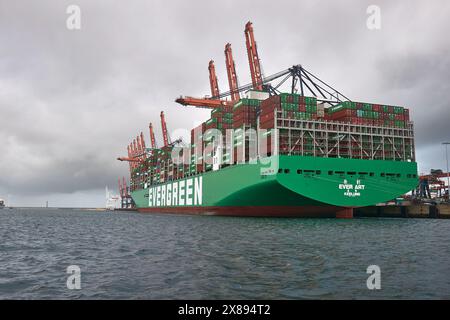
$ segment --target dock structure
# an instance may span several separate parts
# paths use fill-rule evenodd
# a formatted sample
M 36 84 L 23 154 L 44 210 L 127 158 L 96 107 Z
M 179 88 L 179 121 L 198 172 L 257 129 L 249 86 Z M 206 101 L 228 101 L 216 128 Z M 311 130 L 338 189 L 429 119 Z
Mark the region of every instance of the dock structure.
M 450 219 L 450 203 L 442 203 L 440 204 L 420 204 L 398 205 L 375 206 L 363 207 L 354 209 L 354 217 L 378 217 L 401 218 L 419 218 Z

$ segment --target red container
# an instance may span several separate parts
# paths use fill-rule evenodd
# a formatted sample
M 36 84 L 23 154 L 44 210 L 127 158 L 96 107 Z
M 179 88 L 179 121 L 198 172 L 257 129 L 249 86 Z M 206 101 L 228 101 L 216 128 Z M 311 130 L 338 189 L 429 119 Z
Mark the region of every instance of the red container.
M 268 120 L 260 123 L 260 128 L 263 129 L 270 129 L 274 128 L 274 119 L 270 119 Z
M 337 120 L 339 120 L 343 118 L 352 117 L 356 117 L 356 110 L 348 109 L 345 109 L 338 111 L 330 115 L 329 114 L 330 119 Z

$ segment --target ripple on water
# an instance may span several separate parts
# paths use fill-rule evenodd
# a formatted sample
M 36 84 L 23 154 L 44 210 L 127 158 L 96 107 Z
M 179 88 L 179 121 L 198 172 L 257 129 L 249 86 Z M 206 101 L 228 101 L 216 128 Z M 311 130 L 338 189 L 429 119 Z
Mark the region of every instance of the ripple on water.
M 395 219 L 360 219 L 348 220 L 322 219 L 295 219 L 198 217 L 171 215 L 142 215 L 134 213 L 96 213 L 79 210 L 14 209 L 3 212 L 0 216 L 0 298 L 39 299 L 194 299 L 270 299 L 415 298 L 450 298 L 450 288 L 448 244 L 450 244 L 449 220 Z M 372 264 L 380 265 L 382 272 L 382 291 L 369 291 L 366 287 L 367 267 Z M 80 265 L 82 290 L 67 290 L 67 265 Z

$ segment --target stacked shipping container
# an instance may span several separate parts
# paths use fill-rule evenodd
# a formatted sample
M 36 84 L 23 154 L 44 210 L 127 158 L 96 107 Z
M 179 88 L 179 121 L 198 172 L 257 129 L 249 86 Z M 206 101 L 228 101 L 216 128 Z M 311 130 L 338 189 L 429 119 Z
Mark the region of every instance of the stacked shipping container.
M 245 134 L 246 130 L 250 128 L 256 129 L 257 125 L 257 118 L 261 105 L 262 100 L 245 98 L 234 105 L 233 110 L 233 127 L 234 131 L 233 154 L 233 162 L 235 163 L 247 161 L 249 160 L 249 144 L 254 137 L 249 136 Z
M 256 128 L 256 122 L 258 109 L 260 106 L 261 101 L 256 99 L 249 99 L 243 98 L 233 106 L 233 127 L 234 129 L 238 128 L 242 128 L 243 126 L 248 127 Z
M 356 102 L 347 101 L 332 107 L 331 107 L 326 110 L 326 119 L 336 121 L 348 122 L 353 124 L 370 125 L 392 127 L 401 128 L 405 128 L 409 120 L 409 110 L 402 107 Z
M 190 157 L 190 164 L 173 164 L 171 157 L 172 146 L 154 150 L 150 157 L 143 163 L 136 166 L 131 184 L 131 189 L 142 188 L 146 182 L 153 184 L 211 170 L 214 165 L 205 163 L 206 156 L 212 158 L 211 149 L 209 155 L 205 155 L 205 147 L 213 140 L 213 135 L 206 131 L 210 129 L 216 129 L 222 132 L 224 146 L 226 141 L 226 129 L 234 129 L 234 137 L 232 149 L 222 149 L 222 163 L 227 163 L 233 151 L 234 163 L 249 161 L 249 144 L 257 138 L 245 133 L 248 128 L 256 128 L 259 119 L 259 128 L 268 130 L 262 138 L 267 147 L 269 154 L 273 153 L 270 129 L 279 128 L 278 146 L 280 154 L 300 154 L 317 156 L 317 144 L 323 145 L 328 151 L 328 156 L 345 156 L 346 152 L 352 157 L 367 158 L 368 154 L 365 150 L 380 142 L 384 154 L 374 157 L 395 158 L 395 150 L 401 150 L 407 153 L 413 152 L 413 139 L 392 137 L 392 141 L 386 142 L 380 138 L 361 136 L 362 141 L 351 141 L 350 137 L 338 142 L 338 153 L 333 149 L 337 146 L 333 139 L 321 142 L 322 134 L 319 126 L 312 132 L 307 131 L 303 132 L 289 129 L 293 120 L 312 120 L 323 119 L 327 121 L 315 124 L 321 126 L 343 123 L 372 126 L 377 126 L 400 129 L 409 127 L 409 110 L 401 107 L 347 101 L 325 109 L 324 103 L 318 103 L 316 97 L 307 97 L 296 94 L 289 94 L 283 93 L 263 100 L 243 98 L 232 107 L 224 107 L 212 110 L 210 119 L 191 130 Z M 275 118 L 278 122 L 275 127 Z
M 323 116 L 323 109 L 318 111 L 317 101 L 315 97 L 307 97 L 296 94 L 289 94 L 283 93 L 277 96 L 273 96 L 261 102 L 260 129 L 269 129 L 274 128 L 274 110 L 281 110 L 282 112 L 283 118 L 303 120 L 313 120 Z

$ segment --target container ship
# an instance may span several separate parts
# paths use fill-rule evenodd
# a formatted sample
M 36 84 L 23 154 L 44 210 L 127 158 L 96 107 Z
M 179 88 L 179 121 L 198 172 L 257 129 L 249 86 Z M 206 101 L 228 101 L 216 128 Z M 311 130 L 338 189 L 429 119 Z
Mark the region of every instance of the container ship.
M 327 217 L 352 218 L 354 208 L 373 205 L 391 200 L 416 188 L 418 183 L 417 166 L 415 159 L 413 123 L 407 108 L 382 104 L 357 102 L 351 100 L 299 64 L 270 76 L 263 77 L 252 25 L 248 22 L 244 30 L 252 83 L 239 87 L 230 43 L 225 46 L 225 60 L 230 91 L 220 93 L 213 59 L 208 63 L 211 96 L 200 98 L 186 96 L 175 99 L 178 104 L 211 109 L 211 118 L 191 130 L 190 141 L 170 140 L 164 115 L 161 111 L 163 146 L 157 147 L 152 124 L 149 124 L 151 146 L 147 149 L 142 131 L 127 147 L 128 155 L 117 159 L 129 162 L 130 180 L 128 185 L 125 178 L 118 180 L 123 207 L 135 207 L 139 212 L 242 216 L 305 217 Z

